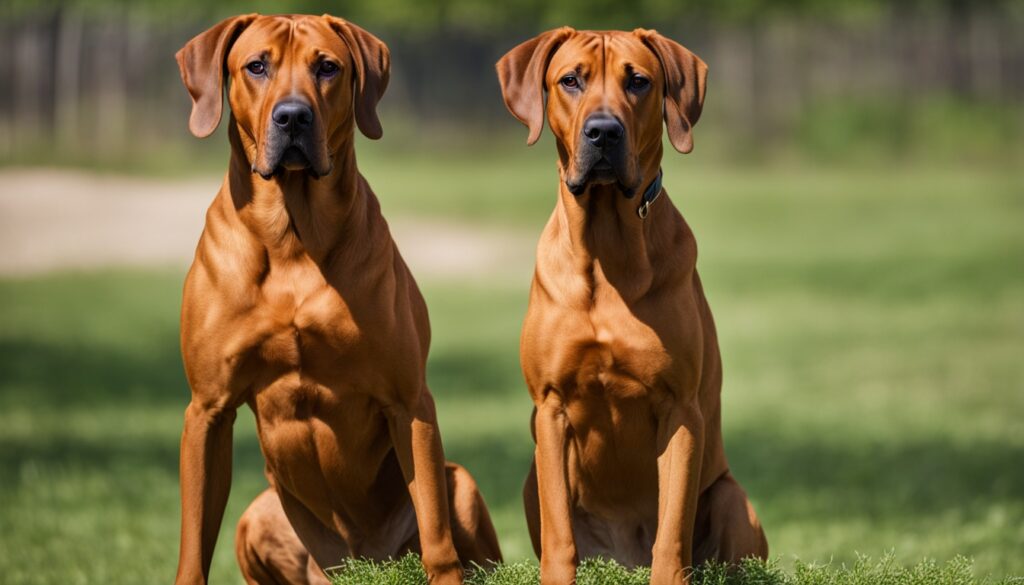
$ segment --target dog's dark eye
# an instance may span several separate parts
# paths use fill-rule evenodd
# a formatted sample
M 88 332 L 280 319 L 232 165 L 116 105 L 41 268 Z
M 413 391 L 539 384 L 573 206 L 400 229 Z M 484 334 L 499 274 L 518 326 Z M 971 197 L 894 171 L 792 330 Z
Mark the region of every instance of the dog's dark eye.
M 339 70 L 339 66 L 335 62 L 325 60 L 325 61 L 320 62 L 317 72 L 317 75 L 321 77 L 330 77 L 336 74 Z
M 252 74 L 256 76 L 260 76 L 264 74 L 266 70 L 265 64 L 261 61 L 257 60 L 249 63 L 246 65 L 246 69 Z
M 644 89 L 650 85 L 650 82 L 647 78 L 640 75 L 632 75 L 628 82 L 628 89 L 635 91 L 639 91 Z
M 564 87 L 568 89 L 575 89 L 579 87 L 579 83 L 578 78 L 574 75 L 569 75 L 564 76 L 560 80 L 560 84 Z

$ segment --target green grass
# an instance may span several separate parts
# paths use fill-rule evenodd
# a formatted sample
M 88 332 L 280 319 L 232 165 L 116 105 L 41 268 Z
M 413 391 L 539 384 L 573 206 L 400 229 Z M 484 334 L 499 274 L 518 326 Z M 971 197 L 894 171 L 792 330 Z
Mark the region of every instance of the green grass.
M 964 557 L 956 557 L 942 565 L 929 558 L 911 566 L 904 566 L 895 562 L 893 555 L 889 554 L 876 561 L 863 555 L 850 565 L 825 565 L 796 562 L 793 571 L 786 571 L 775 561 L 746 560 L 736 568 L 714 563 L 700 567 L 691 574 L 693 585 L 1007 585 L 1024 582 L 1024 578 L 1007 577 L 998 581 L 976 577 L 971 562 Z M 410 554 L 394 561 L 378 562 L 363 560 L 353 560 L 329 571 L 333 585 L 427 585 L 427 578 L 417 555 Z M 645 566 L 629 570 L 611 560 L 589 559 L 582 562 L 577 572 L 577 585 L 648 585 L 651 570 Z M 466 571 L 466 585 L 539 585 L 539 569 L 535 563 L 527 561 L 505 564 L 492 568 L 473 567 Z
M 697 157 L 666 160 L 666 186 L 698 234 L 701 272 L 719 327 L 725 366 L 724 421 L 726 447 L 734 472 L 750 493 L 786 578 L 803 579 L 795 560 L 853 567 L 859 552 L 879 558 L 891 549 L 898 567 L 931 556 L 943 566 L 960 554 L 973 559 L 977 576 L 1024 575 L 1024 275 L 1024 177 L 1019 171 L 945 168 L 841 170 L 706 167 Z M 177 453 L 182 413 L 189 397 L 178 353 L 177 318 L 183 269 L 115 270 L 0 279 L 0 581 L 14 584 L 138 583 L 171 580 L 176 565 L 178 530 Z M 528 428 L 530 406 L 517 365 L 518 333 L 529 281 L 422 282 L 435 332 L 428 377 L 437 400 L 447 455 L 473 472 L 492 511 L 507 561 L 532 559 L 519 494 L 532 449 Z M 513 161 L 482 156 L 467 167 L 436 159 L 360 158 L 389 215 L 430 215 L 496 225 L 517 225 L 536 235 L 555 198 L 551 152 L 526 151 Z M 252 417 L 243 412 L 236 426 L 233 489 L 213 566 L 213 583 L 241 583 L 232 550 L 234 524 L 243 508 L 265 485 Z M 820 571 L 802 581 L 761 581 L 765 583 L 861 583 Z

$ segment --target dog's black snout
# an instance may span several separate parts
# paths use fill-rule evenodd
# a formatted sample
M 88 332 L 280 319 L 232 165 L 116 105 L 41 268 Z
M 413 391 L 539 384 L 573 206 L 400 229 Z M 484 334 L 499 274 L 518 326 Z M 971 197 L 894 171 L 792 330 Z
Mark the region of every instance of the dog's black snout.
M 293 135 L 309 129 L 312 125 L 314 116 L 311 108 L 307 104 L 297 101 L 284 101 L 275 105 L 272 112 L 272 119 L 275 125 L 289 134 Z
M 615 145 L 620 142 L 624 134 L 624 126 L 614 117 L 607 114 L 596 114 L 589 117 L 585 122 L 583 128 L 583 133 L 589 142 L 595 146 L 602 148 Z

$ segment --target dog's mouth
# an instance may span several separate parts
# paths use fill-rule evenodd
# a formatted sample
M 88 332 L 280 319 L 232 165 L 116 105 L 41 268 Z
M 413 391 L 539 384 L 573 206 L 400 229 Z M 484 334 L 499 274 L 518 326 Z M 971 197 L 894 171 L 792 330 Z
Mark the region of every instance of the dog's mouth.
M 295 145 L 291 145 L 285 149 L 281 156 L 278 167 L 291 171 L 303 170 L 310 167 L 310 163 L 309 158 L 303 149 Z
M 589 173 L 592 179 L 605 175 L 615 175 L 613 164 L 606 158 L 602 157 L 592 166 Z
M 614 184 L 628 197 L 632 195 L 633 189 L 626 186 L 623 180 L 622 165 L 618 165 L 605 156 L 600 156 L 588 167 L 583 168 L 577 167 L 579 169 L 575 176 L 566 177 L 566 186 L 573 195 L 582 195 L 590 185 Z
M 329 174 L 331 164 L 316 164 L 310 155 L 306 145 L 298 141 L 293 141 L 274 155 L 270 149 L 265 164 L 253 166 L 253 171 L 257 173 L 263 178 L 268 180 L 277 175 L 287 172 L 304 171 L 314 178 L 318 178 Z

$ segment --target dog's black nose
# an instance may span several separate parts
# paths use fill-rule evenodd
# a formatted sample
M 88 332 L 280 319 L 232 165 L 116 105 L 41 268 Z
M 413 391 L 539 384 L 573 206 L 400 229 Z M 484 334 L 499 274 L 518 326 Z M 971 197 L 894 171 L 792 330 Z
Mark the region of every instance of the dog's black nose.
M 592 145 L 599 147 L 614 146 L 621 140 L 624 134 L 624 129 L 621 123 L 613 116 L 606 114 L 594 114 L 585 121 L 583 128 L 583 134 Z
M 297 101 L 283 101 L 275 105 L 272 111 L 272 119 L 275 125 L 289 134 L 294 135 L 306 130 L 312 126 L 313 120 L 313 111 L 307 104 Z

